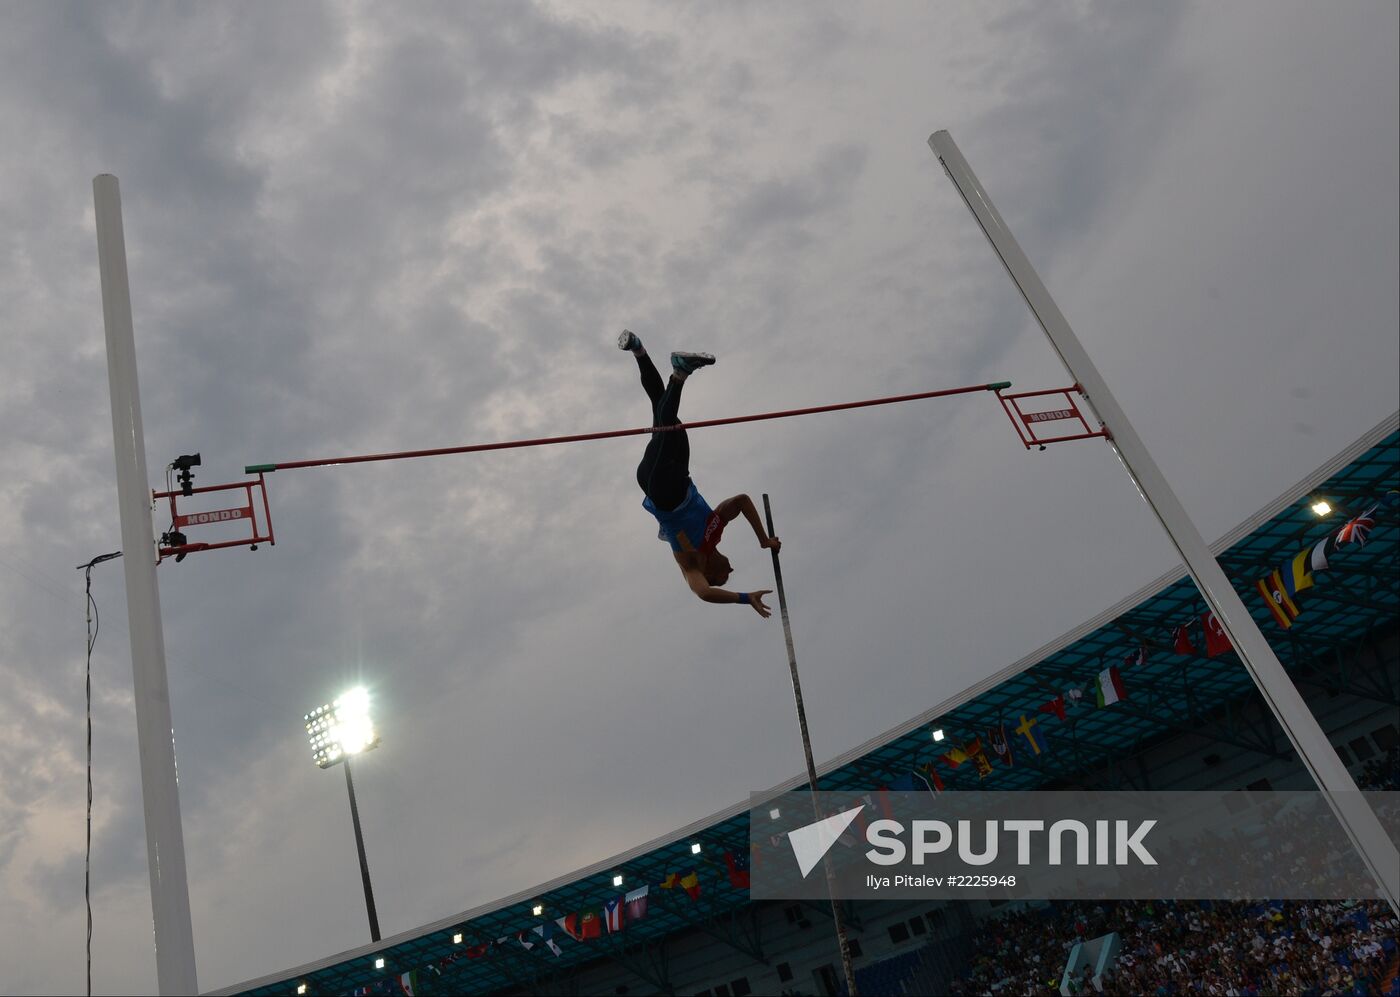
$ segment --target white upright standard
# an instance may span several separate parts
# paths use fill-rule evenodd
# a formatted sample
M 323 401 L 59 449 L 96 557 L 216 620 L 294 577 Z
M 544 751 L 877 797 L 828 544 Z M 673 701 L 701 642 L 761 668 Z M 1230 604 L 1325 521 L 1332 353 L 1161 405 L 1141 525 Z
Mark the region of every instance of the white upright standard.
M 118 180 L 107 174 L 94 177 L 93 186 L 110 392 L 138 739 L 159 990 L 162 995 L 190 995 L 198 993 L 179 799 L 151 514 L 151 495 L 147 476 L 130 296 Z
M 975 217 L 1061 359 L 1110 435 L 1109 442 L 1186 564 L 1191 577 L 1225 631 L 1263 697 L 1321 791 L 1391 907 L 1400 915 L 1400 853 L 1360 791 L 1316 720 L 1118 403 L 947 131 L 937 131 L 928 142 Z

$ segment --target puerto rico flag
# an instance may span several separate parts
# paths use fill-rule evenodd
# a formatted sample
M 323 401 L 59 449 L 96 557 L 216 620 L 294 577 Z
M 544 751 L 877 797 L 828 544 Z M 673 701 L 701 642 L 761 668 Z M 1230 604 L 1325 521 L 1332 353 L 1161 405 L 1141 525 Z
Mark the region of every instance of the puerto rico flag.
M 604 906 L 603 917 L 608 932 L 613 933 L 622 931 L 624 927 L 625 915 L 625 900 L 620 896 L 606 902 Z

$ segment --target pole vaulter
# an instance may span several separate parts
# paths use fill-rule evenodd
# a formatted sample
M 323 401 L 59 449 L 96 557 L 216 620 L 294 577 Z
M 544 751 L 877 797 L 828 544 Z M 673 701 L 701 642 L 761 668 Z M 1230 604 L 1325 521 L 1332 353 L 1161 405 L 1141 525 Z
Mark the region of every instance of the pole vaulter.
M 761 549 L 779 551 L 780 541 L 765 531 L 750 495 L 739 493 L 711 507 L 690 478 L 688 429 L 743 423 L 987 391 L 1000 393 L 1011 385 L 1005 381 L 813 407 L 681 423 L 678 414 L 681 392 L 687 377 L 716 361 L 710 353 L 672 352 L 670 377 L 665 383 L 637 334 L 625 329 L 618 338 L 618 348 L 634 355 L 652 411 L 652 424 L 645 427 L 431 449 L 247 465 L 244 472 L 259 475 L 282 470 L 438 456 L 578 442 L 635 435 L 651 436 L 635 477 L 645 496 L 643 506 L 659 523 L 658 539 L 668 543 L 689 589 L 706 603 L 749 605 L 765 620 L 772 614 L 764 599 L 772 590 L 731 591 L 723 588 L 733 570 L 728 558 L 717 549 L 726 525 L 742 515 L 752 528 Z

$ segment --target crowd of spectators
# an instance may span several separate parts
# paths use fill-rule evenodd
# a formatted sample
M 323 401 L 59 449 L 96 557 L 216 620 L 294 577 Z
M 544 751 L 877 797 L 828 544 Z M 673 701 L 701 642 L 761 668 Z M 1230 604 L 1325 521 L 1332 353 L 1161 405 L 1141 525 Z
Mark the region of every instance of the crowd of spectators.
M 1120 940 L 1119 955 L 1097 988 L 1083 970 L 1072 989 L 1085 994 L 1252 996 L 1278 994 L 1321 995 L 1400 993 L 1400 980 L 1386 987 L 1396 956 L 1400 923 L 1384 903 L 1371 901 L 1279 901 L 1267 903 L 1161 900 L 1057 903 L 1047 908 L 1015 911 L 989 922 L 972 969 L 949 988 L 957 995 L 1058 994 L 1064 966 L 1074 945 L 1116 931 Z
M 1383 756 L 1371 760 L 1365 763 L 1361 772 L 1355 777 L 1359 788 L 1366 791 L 1393 791 L 1400 790 L 1400 743 L 1391 746 Z
M 986 923 L 978 939 L 978 953 L 970 970 L 950 987 L 955 995 L 1058 994 L 1062 975 L 1075 944 L 1116 932 L 1121 946 L 1111 969 L 1096 986 L 1083 971 L 1072 984 L 1077 994 L 1220 995 L 1231 997 L 1276 994 L 1322 995 L 1377 994 L 1400 997 L 1400 979 L 1395 979 L 1400 920 L 1380 901 L 1126 901 L 1056 902 L 1047 907 L 1012 910 Z M 1168 845 L 1162 868 L 1189 871 L 1191 885 L 1207 883 L 1215 896 L 1259 896 L 1248 888 L 1263 882 L 1314 883 L 1346 888 L 1350 876 L 1363 885 L 1370 882 L 1327 810 L 1310 807 L 1292 816 L 1302 826 L 1318 825 L 1305 836 L 1316 844 L 1305 848 L 1259 836 L 1248 840 L 1240 833 Z M 1368 762 L 1357 776 L 1359 787 L 1370 792 L 1400 789 L 1400 746 L 1392 746 L 1384 755 Z M 1196 856 L 1231 855 L 1229 863 L 1196 862 Z M 1378 804 L 1384 823 L 1396 822 L 1392 806 Z

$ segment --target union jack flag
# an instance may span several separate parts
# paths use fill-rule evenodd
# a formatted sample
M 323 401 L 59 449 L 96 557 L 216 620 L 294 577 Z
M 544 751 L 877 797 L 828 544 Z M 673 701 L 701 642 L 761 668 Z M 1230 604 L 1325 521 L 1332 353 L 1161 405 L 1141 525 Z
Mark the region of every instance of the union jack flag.
M 1338 544 L 1353 542 L 1360 546 L 1364 546 L 1368 538 L 1369 530 L 1375 526 L 1374 512 L 1377 507 L 1373 505 L 1370 509 L 1349 521 L 1336 531 L 1336 540 Z

